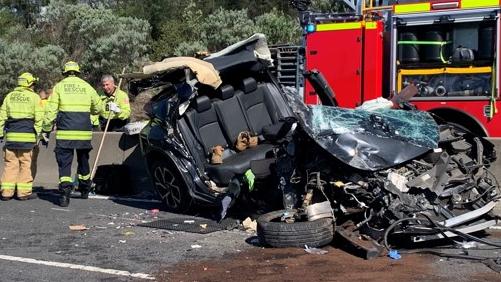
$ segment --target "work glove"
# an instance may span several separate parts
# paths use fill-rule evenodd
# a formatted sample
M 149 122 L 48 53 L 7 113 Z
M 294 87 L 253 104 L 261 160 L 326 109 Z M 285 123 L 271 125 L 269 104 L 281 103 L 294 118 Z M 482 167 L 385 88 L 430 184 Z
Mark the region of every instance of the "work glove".
M 116 113 L 120 113 L 121 111 L 121 110 L 118 105 L 114 102 L 109 102 L 108 105 L 109 111 Z
M 48 147 L 50 132 L 42 132 L 40 136 L 40 144 L 46 147 L 46 148 Z

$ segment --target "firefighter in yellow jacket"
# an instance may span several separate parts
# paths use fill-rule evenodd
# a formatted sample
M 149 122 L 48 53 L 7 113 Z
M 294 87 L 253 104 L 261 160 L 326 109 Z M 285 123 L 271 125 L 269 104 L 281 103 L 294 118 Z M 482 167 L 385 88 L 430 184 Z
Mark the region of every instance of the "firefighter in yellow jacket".
M 131 110 L 127 93 L 119 89 L 115 84 L 113 76 L 109 75 L 104 75 L 101 80 L 102 85 L 105 95 L 100 96 L 102 101 L 104 105 L 107 105 L 106 109 L 100 114 L 101 128 L 104 130 L 108 117 L 110 118 L 110 122 L 108 128 L 109 131 L 115 131 L 120 129 L 127 124 L 131 113 Z
M 43 111 L 40 105 L 40 99 L 38 94 L 33 91 L 34 85 L 37 80 L 31 73 L 23 73 L 18 78 L 18 86 L 11 92 L 7 94 L 0 109 L 0 140 L 5 139 L 4 154 L 4 169 L 1 181 L 1 192 L 3 200 L 10 200 L 14 195 L 15 191 L 17 187 L 17 198 L 20 200 L 32 199 L 32 186 L 33 180 L 31 166 L 33 151 L 42 127 Z
M 92 138 L 92 126 L 90 118 L 90 114 L 99 114 L 102 110 L 102 103 L 95 89 L 85 81 L 77 76 L 80 74 L 80 67 L 76 62 L 70 61 L 64 65 L 63 75 L 66 77 L 55 85 L 47 105 L 42 130 L 42 134 L 43 142 L 47 142 L 55 120 L 57 129 L 56 134 L 56 140 L 55 153 L 59 171 L 59 188 L 60 194 L 59 205 L 65 207 L 69 205 L 70 197 L 73 186 L 73 182 L 71 176 L 71 166 L 73 159 L 74 151 L 76 151 L 78 165 L 77 170 L 79 184 L 79 188 L 82 198 L 86 199 L 90 190 L 91 178 L 90 180 L 89 154 L 92 148 L 91 142 Z

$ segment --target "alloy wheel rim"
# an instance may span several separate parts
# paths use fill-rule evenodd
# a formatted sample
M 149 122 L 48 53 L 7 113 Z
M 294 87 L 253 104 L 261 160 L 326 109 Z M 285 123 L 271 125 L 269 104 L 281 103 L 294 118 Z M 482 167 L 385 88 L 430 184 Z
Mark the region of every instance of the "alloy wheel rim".
M 160 166 L 155 169 L 154 175 L 155 179 L 155 186 L 162 200 L 166 203 L 169 208 L 176 209 L 180 207 L 181 201 L 181 192 L 176 180 L 177 180 L 175 176 L 170 170 L 162 166 Z

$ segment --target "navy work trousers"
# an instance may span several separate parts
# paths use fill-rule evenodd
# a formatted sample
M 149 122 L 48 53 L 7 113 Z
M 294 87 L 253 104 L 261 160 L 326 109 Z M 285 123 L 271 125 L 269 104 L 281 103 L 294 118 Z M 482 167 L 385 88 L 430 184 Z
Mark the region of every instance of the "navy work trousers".
M 58 164 L 59 174 L 59 189 L 63 191 L 67 189 L 72 189 L 73 185 L 71 175 L 71 167 L 74 155 L 74 151 L 76 151 L 77 159 L 77 171 L 80 191 L 88 191 L 90 188 L 90 178 L 89 155 L 91 149 L 78 149 L 58 148 L 56 147 L 55 151 L 56 159 Z

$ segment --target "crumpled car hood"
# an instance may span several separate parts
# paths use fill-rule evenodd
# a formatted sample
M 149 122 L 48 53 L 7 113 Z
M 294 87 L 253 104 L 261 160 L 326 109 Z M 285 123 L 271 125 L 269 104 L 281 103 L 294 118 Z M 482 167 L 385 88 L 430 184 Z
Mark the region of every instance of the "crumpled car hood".
M 348 109 L 318 105 L 308 106 L 304 104 L 295 90 L 291 89 L 285 89 L 286 95 L 294 112 L 299 116 L 302 129 L 324 149 L 341 161 L 357 169 L 373 171 L 388 168 L 408 161 L 438 147 L 439 135 L 438 125 L 428 113 L 417 111 L 389 110 L 368 111 L 357 109 Z

